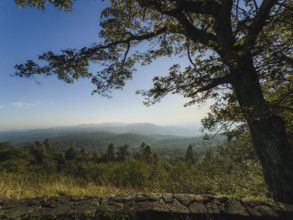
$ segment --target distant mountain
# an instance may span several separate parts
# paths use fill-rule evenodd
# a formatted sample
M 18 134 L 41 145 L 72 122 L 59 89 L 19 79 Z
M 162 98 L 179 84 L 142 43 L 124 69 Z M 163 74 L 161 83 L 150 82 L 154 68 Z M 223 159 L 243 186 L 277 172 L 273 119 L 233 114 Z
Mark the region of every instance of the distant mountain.
M 158 152 L 161 158 L 165 158 L 172 157 L 184 154 L 189 144 L 191 144 L 197 148 L 197 152 L 205 153 L 202 137 L 198 131 L 191 129 L 173 126 L 164 127 L 149 123 L 137 123 L 133 124 L 117 123 L 106 123 L 102 124 L 96 124 L 62 127 L 46 129 L 40 129 L 24 131 L 18 131 L 0 132 L 0 142 L 5 141 L 10 141 L 12 144 L 23 145 L 29 142 L 33 142 L 40 140 L 50 139 L 55 149 L 61 151 L 65 151 L 72 147 L 79 149 L 85 147 L 90 151 L 98 150 L 101 155 L 105 152 L 110 143 L 114 143 L 117 148 L 125 144 L 129 144 L 133 152 L 137 152 L 137 148 L 144 142 L 149 145 L 150 145 L 154 152 Z M 213 140 L 211 146 L 216 146 L 224 141 L 224 137 L 218 134 Z M 190 134 L 196 134 L 193 136 Z
M 143 135 L 164 135 L 179 136 L 188 137 L 197 136 L 199 133 L 198 129 L 194 129 L 185 127 L 173 126 L 160 126 L 150 123 L 134 123 L 130 124 L 124 123 L 104 123 L 100 124 L 91 124 L 87 125 L 87 124 L 76 126 L 76 128 L 82 128 L 83 130 L 87 130 L 104 131 L 123 134 L 126 133 L 131 133 Z
M 67 140 L 90 139 L 98 139 L 105 138 L 116 135 L 121 134 L 133 134 L 137 135 L 150 136 L 147 138 L 153 138 L 159 140 L 164 139 L 168 137 L 167 139 L 173 138 L 184 137 L 194 137 L 199 135 L 199 131 L 188 128 L 172 126 L 168 126 L 164 127 L 149 123 L 136 123 L 132 124 L 120 123 L 105 123 L 101 124 L 86 124 L 74 126 L 52 128 L 46 129 L 38 129 L 23 131 L 12 131 L 0 132 L 0 141 L 9 141 L 14 144 L 22 144 L 28 142 L 32 142 L 38 140 L 48 139 L 53 140 Z

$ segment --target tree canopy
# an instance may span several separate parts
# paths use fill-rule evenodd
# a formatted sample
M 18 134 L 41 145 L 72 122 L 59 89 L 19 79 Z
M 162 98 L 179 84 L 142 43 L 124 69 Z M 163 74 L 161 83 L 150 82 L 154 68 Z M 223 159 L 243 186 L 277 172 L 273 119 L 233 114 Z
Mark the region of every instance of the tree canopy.
M 249 51 L 253 57 L 253 61 L 267 101 L 271 109 L 282 115 L 289 116 L 288 110 L 292 111 L 292 68 L 293 64 L 292 51 L 293 34 L 292 5 L 283 1 L 187 1 L 178 0 L 174 1 L 128 1 L 110 0 L 110 6 L 101 13 L 101 24 L 102 29 L 99 35 L 101 43 L 79 49 L 67 49 L 58 54 L 49 51 L 39 56 L 39 60 L 46 61 L 49 65 L 41 66 L 30 59 L 24 64 L 16 65 L 16 75 L 23 77 L 30 77 L 35 74 L 56 75 L 67 83 L 72 83 L 80 77 L 89 78 L 96 87 L 94 92 L 108 97 L 113 89 L 122 89 L 126 81 L 132 78 L 136 64 L 145 65 L 162 56 L 185 56 L 190 60 L 190 65 L 182 69 L 179 62 L 170 67 L 168 77 L 154 77 L 154 87 L 147 91 L 137 91 L 146 97 L 145 105 L 153 104 L 169 93 L 179 93 L 191 100 L 186 105 L 203 102 L 212 97 L 216 102 L 211 113 L 203 123 L 207 128 L 218 122 L 226 121 L 225 128 L 232 122 L 244 121 L 245 119 L 239 108 L 235 94 L 231 86 L 231 80 L 230 68 L 236 68 L 239 59 Z M 52 2 L 55 6 L 70 9 L 72 2 L 68 0 L 52 1 L 17 1 L 18 5 L 44 7 L 45 3 Z M 93 64 L 106 67 L 97 73 L 89 72 L 88 67 Z M 148 50 L 136 49 L 139 44 L 143 44 Z
M 286 129 L 292 128 L 293 98 L 292 94 L 293 66 L 293 6 L 291 1 L 279 0 L 132 0 L 125 1 L 118 0 L 109 0 L 109 5 L 101 14 L 101 30 L 99 34 L 100 41 L 89 47 L 62 50 L 59 55 L 49 51 L 39 56 L 38 60 L 48 63 L 42 66 L 30 59 L 24 64 L 16 65 L 16 75 L 22 77 L 30 77 L 36 74 L 54 75 L 68 83 L 72 83 L 79 78 L 90 78 L 96 88 L 93 92 L 101 95 L 110 96 L 112 89 L 122 89 L 127 80 L 131 79 L 136 65 L 147 65 L 157 58 L 165 56 L 185 56 L 190 62 L 189 66 L 182 68 L 179 63 L 170 66 L 168 76 L 158 76 L 153 79 L 155 85 L 150 90 L 137 92 L 145 96 L 147 105 L 155 103 L 169 93 L 178 93 L 191 100 L 185 105 L 190 105 L 203 102 L 210 98 L 214 99 L 215 103 L 211 108 L 211 112 L 203 122 L 204 126 L 210 128 L 221 122 L 226 130 L 233 122 L 244 122 L 251 134 L 253 144 L 262 164 L 266 182 L 275 199 L 280 201 L 293 203 L 293 157 L 292 148 L 289 144 Z M 105 68 L 95 74 L 90 72 L 88 67 L 94 63 Z M 56 3 L 60 1 L 48 1 Z
M 14 0 L 17 5 L 21 7 L 36 7 L 39 9 L 40 9 L 44 10 L 46 5 L 47 4 L 49 3 L 54 5 L 54 6 L 59 8 L 61 10 L 67 11 L 71 11 L 72 7 L 72 5 L 75 0 Z

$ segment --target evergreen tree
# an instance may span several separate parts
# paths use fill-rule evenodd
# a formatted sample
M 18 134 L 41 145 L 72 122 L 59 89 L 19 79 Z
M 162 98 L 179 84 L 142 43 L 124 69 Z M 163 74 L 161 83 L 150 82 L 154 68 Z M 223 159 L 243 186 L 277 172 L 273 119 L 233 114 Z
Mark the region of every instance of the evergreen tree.
M 189 145 L 187 151 L 186 149 L 185 157 L 185 161 L 187 162 L 189 161 L 193 164 L 195 164 L 195 159 L 193 150 L 193 146 L 191 145 Z
M 93 152 L 92 155 L 92 160 L 95 162 L 99 162 L 101 158 L 99 153 L 97 150 Z
M 157 164 L 160 162 L 160 158 L 158 153 L 156 152 L 154 152 L 153 155 L 154 163 Z
M 206 151 L 204 159 L 204 162 L 207 162 L 211 160 L 213 156 L 213 154 L 211 148 L 207 148 Z
M 54 149 L 53 149 L 51 141 L 48 139 L 47 139 L 42 143 L 44 144 L 47 151 L 47 152 L 52 153 L 54 152 Z
M 137 159 L 141 160 L 143 157 L 144 152 L 146 145 L 143 141 L 140 147 L 138 152 L 136 153 L 135 158 L 136 159 Z
M 154 160 L 151 147 L 148 145 L 147 145 L 143 142 L 140 147 L 139 151 L 136 155 L 136 159 L 138 159 L 144 161 L 148 163 L 154 163 Z
M 57 167 L 56 169 L 59 173 L 61 170 L 63 165 L 65 164 L 66 160 L 65 156 L 63 152 L 59 152 L 55 153 L 53 157 L 56 162 L 57 162 Z
M 116 161 L 118 156 L 117 153 L 115 146 L 112 142 L 108 147 L 107 151 L 103 154 L 102 159 L 105 162 L 109 162 Z
M 144 157 L 144 161 L 146 161 L 148 163 L 154 163 L 154 160 L 151 147 L 148 145 L 145 147 Z
M 83 161 L 87 161 L 91 160 L 91 154 L 87 151 L 86 147 L 83 147 L 77 154 L 77 159 Z
M 126 161 L 126 160 L 130 159 L 131 155 L 131 153 L 129 149 L 130 146 L 127 144 L 124 145 L 118 148 L 118 161 Z
M 35 164 L 43 164 L 43 163 L 48 156 L 49 156 L 44 143 L 40 141 L 36 141 L 34 145 L 31 147 L 30 152 L 34 157 L 34 160 Z
M 76 149 L 74 147 L 70 147 L 66 152 L 65 156 L 66 160 L 72 160 L 76 159 L 78 153 Z

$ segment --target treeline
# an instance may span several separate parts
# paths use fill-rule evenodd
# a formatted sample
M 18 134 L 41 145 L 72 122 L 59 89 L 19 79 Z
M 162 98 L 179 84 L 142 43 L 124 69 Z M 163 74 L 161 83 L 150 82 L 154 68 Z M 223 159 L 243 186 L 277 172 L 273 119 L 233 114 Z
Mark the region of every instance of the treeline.
M 106 138 L 100 133 L 95 135 L 91 134 L 88 136 L 84 134 L 82 135 L 69 135 L 65 136 L 60 139 L 53 138 L 52 143 L 56 150 L 64 152 L 70 148 L 73 147 L 79 150 L 85 147 L 89 152 L 93 152 L 97 150 L 102 155 L 108 148 L 109 144 L 113 143 L 117 146 L 121 146 L 125 144 L 129 144 L 131 153 L 135 153 L 143 141 L 144 142 L 148 143 L 154 151 L 158 153 L 160 158 L 163 160 L 167 160 L 176 156 L 185 154 L 186 148 L 189 144 L 192 144 L 196 150 L 201 156 L 205 154 L 205 147 L 204 147 L 207 143 L 203 141 L 202 137 L 186 138 L 173 138 L 157 140 L 151 137 L 134 134 L 125 134 L 117 135 Z M 208 143 L 212 147 L 216 146 L 224 142 L 225 137 L 221 135 L 217 135 L 213 138 L 212 143 Z
M 151 147 L 143 142 L 136 153 L 132 151 L 135 149 L 130 150 L 130 145 L 125 144 L 117 148 L 112 142 L 107 149 L 102 155 L 96 150 L 92 152 L 88 151 L 86 147 L 79 149 L 71 147 L 65 152 L 58 151 L 53 148 L 51 141 L 47 139 L 43 141 L 37 141 L 34 143 L 28 143 L 22 147 L 8 143 L 10 142 L 0 142 L 0 163 L 1 165 L 0 170 L 4 170 L 10 172 L 23 172 L 25 168 L 30 171 L 53 172 L 63 172 L 65 168 L 68 164 L 72 165 L 72 163 L 77 164 L 92 162 L 96 163 L 119 162 L 123 162 L 132 159 L 143 161 L 149 164 L 157 164 L 164 161 L 160 161 L 160 157 L 158 153 L 153 151 Z M 166 160 L 164 164 L 174 163 L 174 161 L 189 161 L 194 165 L 199 159 L 199 157 L 210 157 L 211 152 L 211 148 L 204 151 L 203 147 L 197 147 L 195 153 L 193 149 L 195 146 L 189 145 L 183 157 L 180 153 L 184 152 L 184 147 L 180 152 L 176 152 L 175 156 Z
M 49 140 L 41 141 L 30 143 L 22 147 L 12 145 L 6 142 L 0 144 L 0 173 L 14 173 L 24 175 L 38 174 L 43 175 L 58 176 L 62 175 L 80 179 L 87 183 L 91 182 L 97 186 L 114 186 L 120 188 L 130 188 L 137 192 L 147 191 L 156 192 L 166 192 L 226 195 L 264 197 L 267 195 L 267 190 L 264 182 L 260 164 L 252 148 L 249 143 L 248 137 L 243 137 L 221 145 L 216 148 L 207 148 L 203 155 L 202 151 L 198 152 L 192 145 L 186 146 L 184 154 L 164 160 L 160 160 L 158 153 L 152 151 L 151 146 L 142 143 L 139 149 L 135 152 L 131 152 L 128 145 L 123 145 L 116 148 L 114 144 L 110 144 L 105 152 L 101 156 L 98 151 L 90 152 L 85 148 L 78 150 L 74 148 L 70 148 L 65 152 L 56 151 Z

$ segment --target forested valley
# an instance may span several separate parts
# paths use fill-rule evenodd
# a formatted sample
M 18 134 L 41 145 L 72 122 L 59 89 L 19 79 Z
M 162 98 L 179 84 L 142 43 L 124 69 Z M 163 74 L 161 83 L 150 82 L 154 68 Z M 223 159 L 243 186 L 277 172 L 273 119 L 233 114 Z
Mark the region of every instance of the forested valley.
M 27 143 L 22 146 L 0 141 L 0 195 L 9 198 L 18 198 L 40 196 L 81 195 L 98 195 L 124 193 L 153 192 L 190 193 L 212 195 L 220 195 L 242 197 L 251 197 L 266 200 L 271 199 L 264 181 L 260 163 L 253 148 L 248 134 L 244 134 L 238 138 L 212 145 L 208 144 L 195 146 L 191 145 L 182 146 L 178 149 L 173 147 L 153 147 L 147 143 L 143 143 L 138 147 L 131 147 L 127 144 L 117 145 L 111 144 L 103 151 L 88 149 L 84 147 L 79 149 L 71 147 L 63 151 L 55 149 L 54 145 L 49 139 Z

